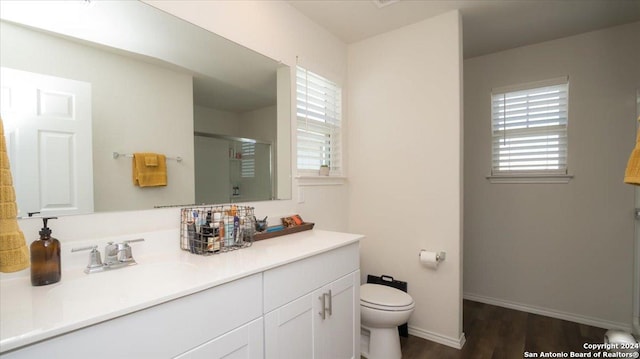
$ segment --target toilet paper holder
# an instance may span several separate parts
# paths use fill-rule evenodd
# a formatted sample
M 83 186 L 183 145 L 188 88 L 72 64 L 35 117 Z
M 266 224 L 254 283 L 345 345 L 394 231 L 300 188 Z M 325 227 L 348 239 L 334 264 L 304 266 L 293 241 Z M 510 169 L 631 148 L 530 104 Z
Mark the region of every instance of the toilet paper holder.
M 439 263 L 444 261 L 446 257 L 446 252 L 442 251 L 438 252 L 436 252 L 436 261 Z M 420 257 L 420 253 L 428 250 L 423 249 L 422 248 L 418 256 Z

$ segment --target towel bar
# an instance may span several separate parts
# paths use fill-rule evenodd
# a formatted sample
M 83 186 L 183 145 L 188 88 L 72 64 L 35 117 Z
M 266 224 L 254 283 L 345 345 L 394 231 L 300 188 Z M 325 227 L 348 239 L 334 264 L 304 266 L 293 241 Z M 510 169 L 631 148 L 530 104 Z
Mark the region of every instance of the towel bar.
M 120 157 L 133 158 L 133 154 L 127 154 L 123 153 L 113 152 L 112 154 L 114 159 L 118 159 Z M 164 157 L 168 160 L 174 160 L 178 162 L 180 162 L 182 161 L 182 157 L 178 156 L 176 157 Z

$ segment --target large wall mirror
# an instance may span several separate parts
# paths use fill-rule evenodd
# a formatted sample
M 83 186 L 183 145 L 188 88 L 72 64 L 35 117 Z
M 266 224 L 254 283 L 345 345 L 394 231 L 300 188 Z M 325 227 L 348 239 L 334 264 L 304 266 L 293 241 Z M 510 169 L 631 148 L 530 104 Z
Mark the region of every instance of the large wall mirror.
M 20 216 L 33 212 L 55 215 L 146 209 L 163 206 L 208 203 L 244 202 L 291 198 L 291 158 L 290 149 L 291 73 L 289 67 L 139 1 L 78 1 L 0 1 L 0 64 L 2 68 L 0 105 Z M 161 153 L 166 156 L 167 186 L 139 187 L 133 184 L 131 154 L 141 152 Z

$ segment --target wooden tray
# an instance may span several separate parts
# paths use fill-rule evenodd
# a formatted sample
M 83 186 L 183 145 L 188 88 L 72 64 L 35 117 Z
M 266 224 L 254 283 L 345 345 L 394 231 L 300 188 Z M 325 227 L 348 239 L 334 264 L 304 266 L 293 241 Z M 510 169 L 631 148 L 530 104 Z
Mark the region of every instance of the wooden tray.
M 297 226 L 287 227 L 282 230 L 272 232 L 268 232 L 256 233 L 253 240 L 258 241 L 271 238 L 290 234 L 313 229 L 314 223 L 306 222 Z

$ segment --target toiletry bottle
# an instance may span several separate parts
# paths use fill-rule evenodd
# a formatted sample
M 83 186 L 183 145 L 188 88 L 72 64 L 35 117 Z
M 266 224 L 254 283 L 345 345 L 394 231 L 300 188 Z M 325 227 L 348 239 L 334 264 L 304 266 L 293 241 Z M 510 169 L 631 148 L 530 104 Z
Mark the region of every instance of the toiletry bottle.
M 198 235 L 195 223 L 191 220 L 187 222 L 187 229 L 188 241 L 189 249 L 191 253 L 196 253 L 196 239 Z
M 233 217 L 227 217 L 224 222 L 226 227 L 224 233 L 225 231 L 225 246 L 232 246 L 234 242 L 234 222 Z
M 241 230 L 240 223 L 240 218 L 236 215 L 235 217 L 234 215 L 233 230 L 232 243 L 238 244 L 239 243 L 240 235 L 240 228 Z
M 221 241 L 221 247 L 223 247 L 226 245 L 226 241 L 225 226 L 224 219 L 221 219 L 220 223 L 219 224 L 219 237 Z
M 206 216 L 206 220 L 201 227 L 202 250 L 203 252 L 212 250 L 213 240 L 213 226 L 211 226 L 212 213 L 209 209 Z
M 214 212 L 213 216 L 214 234 L 214 252 L 216 252 L 220 251 L 222 245 L 221 242 L 221 235 L 220 222 L 222 217 L 220 212 Z
M 40 237 L 39 240 L 34 241 L 30 246 L 31 270 L 31 282 L 33 286 L 39 286 L 51 284 L 60 281 L 61 277 L 61 269 L 60 242 L 51 236 L 51 231 L 46 224 L 49 219 L 55 219 L 58 217 L 46 217 L 42 219 L 44 225 L 39 233 Z

